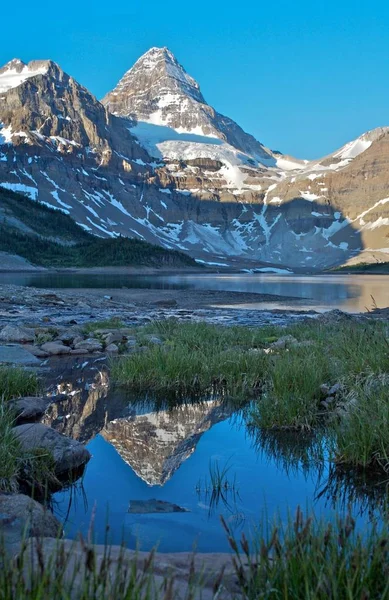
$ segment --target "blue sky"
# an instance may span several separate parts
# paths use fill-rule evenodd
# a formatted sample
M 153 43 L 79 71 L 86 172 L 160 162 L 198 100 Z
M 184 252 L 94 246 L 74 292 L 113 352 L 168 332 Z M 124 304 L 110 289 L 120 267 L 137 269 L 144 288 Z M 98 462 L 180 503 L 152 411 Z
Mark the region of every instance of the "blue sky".
M 247 0 L 233 2 L 214 0 L 190 2 L 142 0 L 115 1 L 110 12 L 108 2 L 85 2 L 70 0 L 61 3 L 21 1 L 7 4 L 1 10 L 0 64 L 16 57 L 26 61 L 36 58 L 51 58 L 100 98 L 109 90 L 142 53 L 152 46 L 168 46 L 188 72 L 198 80 L 205 99 L 219 111 L 234 119 L 245 129 L 271 148 L 303 158 L 314 158 L 324 155 L 371 128 L 389 124 L 389 4 L 380 0 L 362 3 L 346 0 L 269 2 Z M 16 5 L 17 16 L 12 9 Z

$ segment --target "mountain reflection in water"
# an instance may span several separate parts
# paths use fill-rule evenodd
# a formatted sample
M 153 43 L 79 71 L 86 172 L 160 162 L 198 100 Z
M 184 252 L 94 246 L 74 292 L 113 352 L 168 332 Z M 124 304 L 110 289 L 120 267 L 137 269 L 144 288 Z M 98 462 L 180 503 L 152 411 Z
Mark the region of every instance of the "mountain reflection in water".
M 44 421 L 61 432 L 87 444 L 93 456 L 86 470 L 82 489 L 88 503 L 77 501 L 77 488 L 58 493 L 54 497 L 57 515 L 68 520 L 65 524 L 66 535 L 73 538 L 80 531 L 86 534 L 93 517 L 96 542 L 104 540 L 108 515 L 110 527 L 110 541 L 120 543 L 123 539 L 128 546 L 149 550 L 158 542 L 160 551 L 190 551 L 195 541 L 199 551 L 228 551 L 228 543 L 220 526 L 221 513 L 236 531 L 252 536 L 265 514 L 270 521 L 277 514 L 284 520 L 300 506 L 314 512 L 316 516 L 334 519 L 347 511 L 349 504 L 359 526 L 363 527 L 373 518 L 379 518 L 386 505 L 387 482 L 366 480 L 361 474 L 343 470 L 328 462 L 322 434 L 299 434 L 295 432 L 264 431 L 252 430 L 249 425 L 250 408 L 235 413 L 232 407 L 217 399 L 193 403 L 155 401 L 151 397 L 136 398 L 110 386 L 108 367 L 101 359 L 72 358 L 52 362 L 45 380 L 54 393 L 65 392 L 67 398 L 51 406 Z M 129 499 L 145 501 L 153 499 L 179 504 L 189 512 L 172 514 L 129 514 Z M 234 482 L 234 488 L 215 498 L 208 486 L 211 464 L 229 465 L 228 479 Z

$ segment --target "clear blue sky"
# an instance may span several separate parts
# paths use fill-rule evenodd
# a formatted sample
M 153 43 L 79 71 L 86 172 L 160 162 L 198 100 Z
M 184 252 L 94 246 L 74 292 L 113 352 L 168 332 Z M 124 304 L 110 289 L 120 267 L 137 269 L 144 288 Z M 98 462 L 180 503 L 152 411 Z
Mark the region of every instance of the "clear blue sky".
M 234 119 L 247 131 L 272 148 L 303 158 L 315 158 L 326 154 L 368 129 L 389 124 L 389 4 L 380 0 L 369 2 L 342 0 L 255 1 L 201 0 L 193 1 L 115 0 L 110 11 L 110 2 L 69 0 L 59 3 L 22 0 L 16 3 L 8 2 L 1 8 L 1 30 L 0 63 L 4 64 L 14 56 L 26 61 L 36 58 L 51 58 L 100 98 L 109 90 L 140 55 L 152 46 L 168 46 L 188 72 L 198 80 L 206 100 L 218 110 Z

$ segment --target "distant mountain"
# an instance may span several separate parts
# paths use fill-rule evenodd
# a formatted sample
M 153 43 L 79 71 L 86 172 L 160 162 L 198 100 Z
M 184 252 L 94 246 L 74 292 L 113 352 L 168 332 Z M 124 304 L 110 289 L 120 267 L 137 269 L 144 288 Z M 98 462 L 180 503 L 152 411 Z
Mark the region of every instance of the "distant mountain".
M 70 216 L 87 232 L 102 237 L 128 236 L 186 252 L 201 262 L 220 265 L 232 263 L 250 268 L 323 268 L 352 261 L 378 259 L 388 255 L 389 214 L 388 128 L 384 127 L 367 133 L 334 153 L 317 161 L 299 160 L 269 149 L 206 103 L 198 84 L 183 68 L 167 48 L 153 48 L 139 59 L 101 103 L 97 99 L 52 61 L 33 61 L 27 65 L 16 58 L 0 69 L 0 186 L 20 192 Z

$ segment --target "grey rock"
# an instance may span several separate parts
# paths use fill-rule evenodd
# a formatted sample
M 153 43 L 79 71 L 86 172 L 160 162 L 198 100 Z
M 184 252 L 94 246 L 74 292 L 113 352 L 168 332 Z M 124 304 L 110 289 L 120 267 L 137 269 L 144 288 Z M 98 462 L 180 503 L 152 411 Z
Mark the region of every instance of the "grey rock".
M 74 347 L 76 345 L 84 340 L 84 337 L 80 335 L 79 335 L 75 337 L 74 336 L 73 342 Z
M 105 335 L 104 338 L 106 345 L 109 345 L 117 342 L 121 342 L 125 336 L 119 331 L 117 332 L 111 332 Z
M 2 363 L 20 365 L 29 365 L 40 364 L 40 361 L 30 352 L 26 350 L 24 346 L 0 346 L 0 364 Z
M 51 401 L 50 397 L 44 396 L 46 397 L 24 397 L 12 400 L 9 403 L 10 408 L 15 412 L 16 420 L 17 424 L 34 421 L 38 420 L 45 412 Z
M 22 494 L 0 494 L 0 529 L 2 534 L 5 538 L 6 546 L 19 542 L 25 537 L 59 537 L 62 533 L 62 527 L 60 523 L 50 511 L 34 500 L 27 496 Z
M 45 358 L 49 356 L 49 354 L 37 346 L 31 345 L 24 345 L 24 349 L 31 353 L 34 356 L 38 358 Z
M 70 354 L 73 355 L 83 355 L 88 354 L 88 350 L 82 348 L 79 348 L 75 349 L 71 349 Z
M 109 344 L 106 348 L 106 351 L 109 353 L 117 353 L 119 352 L 119 348 L 116 344 L 112 343 L 113 344 Z
M 67 437 L 40 423 L 35 423 L 16 426 L 13 431 L 20 443 L 23 450 L 30 452 L 38 448 L 43 448 L 52 453 L 55 465 L 55 472 L 59 475 L 77 469 L 86 464 L 89 460 L 91 455 L 84 445 L 77 441 Z
M 0 341 L 20 343 L 25 343 L 34 341 L 35 337 L 35 330 L 24 327 L 20 327 L 11 325 L 6 325 L 0 332 Z
M 103 347 L 102 343 L 96 339 L 92 338 L 88 338 L 88 339 L 78 342 L 79 343 L 74 344 L 74 348 L 77 349 L 81 349 L 85 350 L 88 352 L 102 351 Z
M 328 393 L 329 396 L 334 396 L 338 394 L 342 391 L 342 385 L 339 383 L 335 383 L 330 389 Z
M 66 347 L 62 342 L 52 341 L 54 342 L 48 342 L 44 343 L 41 347 L 42 350 L 46 352 L 50 355 L 61 355 L 68 354 L 70 353 L 70 349 L 67 345 Z
M 298 340 L 291 335 L 285 335 L 287 336 L 283 336 L 276 341 L 272 343 L 268 346 L 272 349 L 284 349 L 288 347 L 288 346 L 292 346 L 299 342 L 298 341 Z
M 163 343 L 163 341 L 157 336 L 153 334 L 148 334 L 143 337 L 150 343 L 156 345 L 162 345 Z

